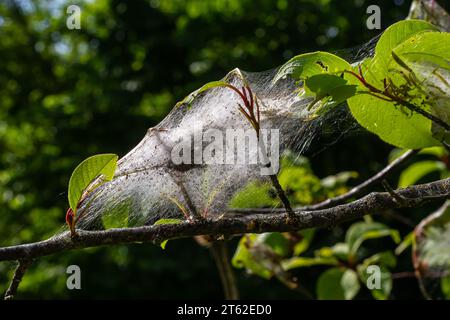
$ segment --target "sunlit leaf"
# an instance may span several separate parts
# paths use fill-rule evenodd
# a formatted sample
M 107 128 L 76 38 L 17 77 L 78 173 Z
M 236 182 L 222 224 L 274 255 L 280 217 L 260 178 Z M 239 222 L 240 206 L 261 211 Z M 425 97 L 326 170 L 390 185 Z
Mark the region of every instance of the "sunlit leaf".
M 357 86 L 355 85 L 348 85 L 346 80 L 340 76 L 329 74 L 319 74 L 308 77 L 305 81 L 305 96 L 311 95 L 314 99 L 308 107 L 314 111 L 314 117 L 324 113 L 355 95 Z
M 426 32 L 439 31 L 439 29 L 430 23 L 422 20 L 403 20 L 392 25 L 385 30 L 377 43 L 375 50 L 375 55 L 369 66 L 369 68 L 374 75 L 379 79 L 373 84 L 380 85 L 388 73 L 389 66 L 392 60 L 391 52 L 400 44 L 417 34 Z
M 75 212 L 83 193 L 93 181 L 96 177 L 101 177 L 101 181 L 90 189 L 93 189 L 102 183 L 110 180 L 113 178 L 117 165 L 118 156 L 114 154 L 101 154 L 87 158 L 76 167 L 71 176 L 68 189 L 68 197 L 70 208 Z
M 187 105 L 189 106 L 195 99 L 198 96 L 202 93 L 208 90 L 219 87 L 226 87 L 230 85 L 227 82 L 223 81 L 213 81 L 204 85 L 200 88 L 190 94 L 176 104 L 176 107 L 179 107 L 183 105 Z
M 398 107 L 391 102 L 385 101 L 371 95 L 365 94 L 361 94 L 350 98 L 348 101 L 352 114 L 361 125 L 370 131 L 373 132 L 386 142 L 401 148 L 417 149 L 439 145 L 438 141 L 434 139 L 431 130 L 432 124 L 430 120 L 417 113 L 413 113 L 403 107 Z M 392 50 L 400 44 L 415 35 L 421 33 L 437 31 L 436 27 L 424 21 L 412 20 L 398 22 L 386 30 L 381 37 L 376 46 L 374 58 L 369 60 L 362 65 L 362 70 L 366 81 L 379 89 L 383 88 L 385 79 L 392 79 L 395 81 L 401 78 L 398 72 L 393 71 L 388 68 L 393 60 Z M 369 91 L 360 84 L 362 91 Z M 356 79 L 353 83 L 358 84 Z
M 273 80 L 273 84 L 288 76 L 296 80 L 304 80 L 311 76 L 324 73 L 336 74 L 350 68 L 350 64 L 345 60 L 330 53 L 324 52 L 313 52 L 299 55 L 291 59 L 279 69 Z
M 318 99 L 321 99 L 325 97 L 330 95 L 330 93 L 333 89 L 341 87 L 347 83 L 348 81 L 336 75 L 326 74 L 318 74 L 308 77 L 305 81 L 305 85 L 309 90 L 315 94 Z
M 427 32 L 414 35 L 393 49 L 394 60 L 403 68 L 405 73 L 408 73 L 417 80 L 417 83 L 427 94 L 423 102 L 431 108 L 431 113 L 444 122 L 450 124 L 450 34 L 443 32 Z M 433 123 L 432 128 L 433 136 L 442 141 L 450 142 L 450 133 L 438 124 Z

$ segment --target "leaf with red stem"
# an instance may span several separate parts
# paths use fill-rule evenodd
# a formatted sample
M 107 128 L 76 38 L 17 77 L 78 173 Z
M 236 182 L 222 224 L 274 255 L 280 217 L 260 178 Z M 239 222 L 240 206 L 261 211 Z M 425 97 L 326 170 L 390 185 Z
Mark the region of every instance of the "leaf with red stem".
M 252 123 L 253 126 L 253 119 L 251 117 L 245 110 L 242 106 L 243 105 L 238 104 L 238 108 L 241 113 L 245 116 L 250 123 Z
M 260 124 L 260 109 L 258 101 L 256 100 L 257 117 L 257 121 L 259 127 Z
M 245 100 L 244 98 L 244 103 L 248 102 L 248 98 L 245 87 L 243 86 L 241 88 L 241 92 L 243 93 Z
M 247 84 L 246 88 L 248 91 L 248 93 L 250 97 L 250 104 L 253 109 L 254 107 L 254 101 L 253 94 L 249 86 Z
M 362 66 L 360 63 L 358 66 L 359 74 L 361 78 L 361 80 L 362 78 L 365 83 L 366 81 L 362 71 Z

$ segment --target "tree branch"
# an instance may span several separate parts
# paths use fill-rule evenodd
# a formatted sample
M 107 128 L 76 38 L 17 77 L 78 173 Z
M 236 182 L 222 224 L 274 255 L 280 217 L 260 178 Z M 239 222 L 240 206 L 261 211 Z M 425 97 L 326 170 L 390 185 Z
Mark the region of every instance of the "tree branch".
M 13 278 L 11 281 L 10 285 L 7 290 L 4 297 L 4 300 L 12 300 L 16 294 L 20 283 L 29 266 L 31 265 L 32 261 L 32 259 L 19 259 L 18 262 Z
M 97 231 L 88 231 L 78 230 L 78 237 L 71 238 L 69 232 L 65 232 L 49 239 L 39 242 L 8 247 L 0 248 L 0 261 L 24 259 L 30 259 L 53 254 L 64 251 L 105 245 L 135 243 L 151 243 L 158 244 L 165 240 L 190 237 L 197 235 L 209 235 L 217 238 L 223 235 L 233 235 L 249 233 L 280 232 L 295 231 L 308 228 L 332 226 L 345 221 L 359 218 L 364 215 L 383 210 L 419 206 L 431 201 L 450 199 L 450 178 L 426 184 L 413 186 L 409 188 L 396 190 L 397 195 L 404 197 L 406 201 L 399 203 L 387 192 L 373 193 L 350 203 L 322 210 L 310 211 L 296 210 L 293 215 L 289 215 L 285 212 L 272 214 L 258 214 L 239 217 L 225 217 L 217 220 L 207 219 L 200 221 L 161 225 L 145 226 L 133 228 L 122 228 Z

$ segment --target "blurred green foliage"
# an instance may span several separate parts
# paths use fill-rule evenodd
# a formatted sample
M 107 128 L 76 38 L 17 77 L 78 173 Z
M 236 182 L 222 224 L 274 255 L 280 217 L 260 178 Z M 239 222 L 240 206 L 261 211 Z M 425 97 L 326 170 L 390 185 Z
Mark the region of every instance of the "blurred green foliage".
M 397 265 L 397 259 L 412 259 L 419 268 L 421 274 L 420 281 L 427 286 L 426 297 L 448 298 L 447 280 L 446 276 L 450 270 L 449 247 L 450 249 L 449 209 L 440 216 L 420 223 L 415 229 L 414 233 L 406 234 L 402 242 L 400 231 L 374 220 L 371 216 L 365 216 L 364 221 L 352 223 L 346 230 L 345 235 L 339 235 L 333 243 L 323 246 L 315 239 L 319 230 L 309 229 L 297 232 L 281 233 L 248 234 L 242 237 L 232 260 L 233 266 L 239 269 L 245 269 L 247 273 L 266 279 L 276 278 L 290 289 L 298 291 L 306 298 L 350 300 L 358 296 L 366 299 L 369 292 L 375 299 L 383 300 L 392 298 L 393 281 L 396 277 L 391 272 Z M 353 173 L 345 172 L 319 180 L 310 169 L 309 161 L 305 157 L 294 158 L 289 154 L 282 157 L 279 177 L 280 183 L 288 194 L 293 205 L 305 205 L 319 202 L 347 191 L 346 183 Z M 254 207 L 270 207 L 281 206 L 269 184 L 250 182 L 232 201 L 232 206 L 245 208 L 249 202 Z M 422 153 L 434 156 L 434 160 L 418 160 L 401 172 L 399 180 L 407 180 L 409 185 L 415 184 L 435 170 L 424 171 L 419 164 L 437 162 L 442 176 L 448 176 L 449 172 L 446 163 L 448 156 L 442 148 L 423 149 Z M 293 272 L 301 268 L 311 268 L 319 270 L 314 276 L 317 281 L 314 291 L 304 286 L 302 273 Z M 390 238 L 393 243 L 374 247 L 366 244 L 380 244 L 383 238 Z M 412 251 L 404 251 L 413 244 Z M 399 150 L 394 150 L 392 154 L 400 154 Z M 297 193 L 302 195 L 301 199 L 295 196 Z M 322 273 L 319 267 L 327 269 Z M 335 183 L 323 183 L 330 180 Z M 410 276 L 414 277 L 414 273 L 410 271 Z M 419 232 L 420 227 L 425 230 Z
M 365 25 L 367 1 L 291 0 L 235 0 L 213 1 L 190 0 L 78 1 L 81 8 L 81 30 L 67 30 L 66 25 L 66 8 L 72 1 L 61 0 L 55 1 L 5 0 L 0 5 L 0 245 L 12 245 L 50 237 L 61 229 L 68 204 L 66 189 L 73 168 L 89 155 L 108 152 L 123 155 L 139 141 L 148 129 L 160 121 L 178 100 L 208 81 L 220 79 L 225 73 L 236 67 L 251 71 L 260 71 L 280 65 L 295 54 L 317 50 L 338 50 L 359 45 L 376 36 L 378 32 L 367 30 Z M 43 258 L 32 266 L 21 285 L 19 298 L 100 298 L 125 297 L 166 298 L 222 298 L 219 278 L 207 251 L 190 240 L 170 242 L 164 252 L 157 246 L 136 245 L 89 249 Z M 337 182 L 319 178 L 345 171 L 357 171 L 361 180 L 380 169 L 384 163 L 390 148 L 370 135 L 351 137 L 312 158 L 311 165 L 314 173 L 300 166 L 297 173 L 309 176 L 309 186 L 298 185 L 295 173 L 280 177 L 283 185 L 291 189 L 289 196 L 298 203 L 309 203 L 343 190 L 326 186 Z M 238 279 L 243 298 L 304 298 L 304 293 L 288 290 L 277 281 L 268 281 L 238 273 Z M 382 6 L 383 28 L 406 16 L 410 1 L 386 1 Z M 344 236 L 347 224 L 328 230 L 318 230 L 315 247 L 332 246 Z M 66 267 L 71 264 L 80 265 L 82 272 L 82 291 L 66 290 Z M 414 279 L 407 279 L 394 288 L 394 297 L 420 297 Z M 307 279 L 303 285 L 314 291 L 316 279 L 323 269 L 302 268 L 300 279 Z M 13 272 L 13 263 L 0 263 L 0 292 L 4 291 Z M 411 230 L 394 219 L 385 217 L 387 224 L 405 234 Z M 411 267 L 407 256 L 399 266 L 400 271 Z M 420 221 L 423 211 L 410 214 L 411 221 Z M 300 241 L 298 253 L 310 246 Z

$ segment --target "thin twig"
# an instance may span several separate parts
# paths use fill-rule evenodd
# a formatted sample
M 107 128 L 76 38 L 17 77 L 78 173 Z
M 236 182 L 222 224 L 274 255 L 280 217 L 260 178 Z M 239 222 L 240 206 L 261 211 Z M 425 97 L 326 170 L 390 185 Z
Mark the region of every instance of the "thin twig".
M 252 108 L 250 108 L 253 121 L 254 125 L 253 125 L 256 131 L 258 145 L 260 149 L 260 153 L 263 158 L 263 162 L 268 164 L 268 166 L 272 166 L 270 162 L 267 155 L 267 150 L 264 144 L 264 141 L 260 139 L 260 109 L 257 96 L 253 98 L 253 94 L 251 91 L 250 87 L 247 87 L 251 97 L 251 104 Z M 269 176 L 272 184 L 275 189 L 278 196 L 282 203 L 284 208 L 289 215 L 293 215 L 292 207 L 289 200 L 286 195 L 285 191 L 283 189 L 280 184 L 276 173 Z M 257 102 L 256 103 L 257 116 L 255 117 L 254 112 L 253 114 L 254 105 L 253 101 Z
M 415 272 L 411 271 L 411 272 L 406 271 L 404 272 L 400 272 L 394 273 L 390 276 L 392 276 L 392 279 L 396 279 L 411 278 L 415 278 Z
M 28 268 L 31 264 L 32 263 L 32 259 L 28 259 L 24 258 L 26 259 L 19 259 L 18 262 L 14 275 L 4 297 L 4 300 L 10 300 L 14 299 L 21 281 Z
M 230 259 L 228 256 L 228 250 L 224 241 L 214 241 L 211 245 L 210 249 L 217 266 L 223 287 L 226 300 L 239 300 L 239 293 L 234 273 L 230 263 Z
M 270 175 L 271 182 L 275 189 L 277 194 L 281 201 L 284 207 L 284 208 L 288 214 L 293 214 L 293 211 L 290 203 L 283 189 L 282 188 L 276 175 Z
M 391 196 L 396 201 L 400 203 L 408 202 L 406 201 L 409 199 L 404 198 L 396 193 L 395 191 L 390 185 L 387 180 L 383 179 L 381 183 L 382 183 L 382 185 L 385 189 Z
M 379 213 L 379 214 L 388 218 L 390 218 L 399 222 L 411 228 L 413 228 L 417 225 L 412 220 L 402 215 L 394 210 L 386 210 Z
M 366 192 L 371 188 L 379 183 L 386 178 L 404 164 L 408 160 L 418 153 L 420 150 L 408 150 L 399 157 L 393 161 L 380 171 L 376 174 L 362 183 L 348 191 L 348 192 L 342 195 L 332 198 L 320 203 L 306 207 L 306 209 L 311 210 L 321 209 L 326 208 L 340 204 L 350 199 L 361 195 Z
M 393 161 L 375 175 L 354 187 L 346 193 L 316 204 L 295 208 L 297 210 L 319 210 L 332 207 L 345 202 L 353 198 L 360 196 L 379 183 L 394 172 L 413 156 L 418 153 L 418 150 L 409 150 Z M 272 208 L 264 209 L 250 208 L 248 209 L 232 209 L 231 212 L 240 213 L 253 213 L 276 212 L 283 211 L 283 209 L 276 209 Z

